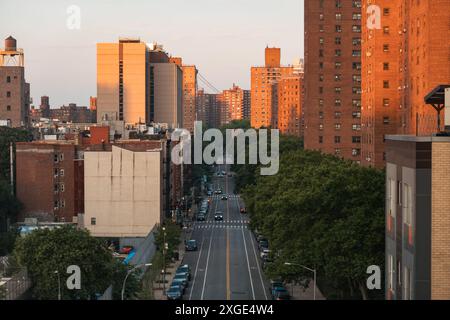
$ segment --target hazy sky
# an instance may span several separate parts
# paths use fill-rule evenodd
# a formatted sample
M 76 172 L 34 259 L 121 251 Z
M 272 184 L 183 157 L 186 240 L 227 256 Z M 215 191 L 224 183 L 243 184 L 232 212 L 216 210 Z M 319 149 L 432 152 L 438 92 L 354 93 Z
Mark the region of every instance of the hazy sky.
M 182 56 L 184 64 L 195 64 L 201 74 L 220 90 L 231 87 L 234 82 L 244 88 L 250 88 L 250 66 L 264 64 L 264 49 L 266 45 L 282 47 L 282 64 L 291 64 L 296 58 L 303 57 L 303 0 L 68 0 L 0 0 L 0 37 L 3 39 L 10 35 L 17 39 L 19 48 L 23 48 L 25 52 L 26 80 L 31 83 L 31 93 L 35 105 L 39 105 L 40 96 L 49 94 L 51 106 L 56 107 L 73 102 L 82 105 L 89 105 L 89 96 L 96 96 L 96 42 L 116 42 L 119 37 L 138 37 L 145 42 L 157 42 L 163 44 L 166 51 L 174 56 Z M 81 10 L 81 29 L 71 31 L 67 26 L 68 17 L 67 8 L 76 4 Z

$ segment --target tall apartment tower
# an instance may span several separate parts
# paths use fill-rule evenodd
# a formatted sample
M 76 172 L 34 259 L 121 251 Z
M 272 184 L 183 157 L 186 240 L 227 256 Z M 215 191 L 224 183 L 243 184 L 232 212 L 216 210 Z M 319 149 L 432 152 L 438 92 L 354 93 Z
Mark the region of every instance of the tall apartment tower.
M 119 121 L 130 125 L 150 123 L 150 83 L 149 78 L 150 68 L 149 49 L 146 44 L 137 39 L 129 39 L 121 38 L 118 43 L 97 43 L 97 121 Z
M 282 134 L 297 136 L 303 136 L 302 119 L 302 102 L 303 96 L 302 92 L 303 84 L 303 74 L 297 74 L 289 76 L 284 76 L 278 81 L 276 90 L 278 95 L 277 100 L 277 127 Z
M 251 112 L 251 91 L 249 90 L 243 90 L 243 119 L 248 120 L 250 120 Z
M 251 68 L 251 126 L 255 128 L 266 127 L 272 126 L 274 114 L 273 105 L 275 96 L 272 90 L 275 83 L 283 76 L 292 74 L 294 70 L 292 66 L 281 66 L 280 56 L 281 52 L 280 48 L 272 48 L 266 47 L 265 52 L 265 66 L 261 67 L 255 66 Z
M 5 48 L 0 49 L 0 125 L 4 125 L 14 127 L 23 127 L 29 125 L 30 99 L 30 85 L 25 80 L 24 55 L 23 49 L 17 49 L 17 40 L 10 36 L 5 41 Z
M 361 9 L 362 1 L 324 0 L 305 0 L 305 79 L 304 130 L 305 148 L 316 150 L 335 155 L 358 162 L 360 161 L 361 124 Z
M 178 57 L 174 57 L 169 60 L 178 65 L 182 69 L 183 73 L 183 127 L 193 133 L 194 129 L 194 123 L 197 117 L 196 112 L 197 84 L 197 77 L 198 71 L 195 65 L 182 65 L 182 58 Z
M 362 152 L 361 161 L 365 166 L 385 167 L 385 135 L 400 133 L 420 136 L 429 135 L 437 130 L 436 112 L 424 103 L 424 96 L 439 84 L 447 84 L 450 80 L 450 30 L 448 26 L 450 11 L 441 8 L 450 8 L 450 0 L 413 2 L 404 0 L 393 3 L 387 0 L 363 1 L 363 12 L 369 12 L 363 16 L 362 71 Z
M 223 105 L 222 107 L 224 115 L 223 123 L 228 123 L 234 120 L 242 120 L 244 117 L 244 105 L 245 101 L 244 96 L 244 90 L 233 83 L 233 87 L 227 90 L 224 90 L 222 94 L 223 98 Z

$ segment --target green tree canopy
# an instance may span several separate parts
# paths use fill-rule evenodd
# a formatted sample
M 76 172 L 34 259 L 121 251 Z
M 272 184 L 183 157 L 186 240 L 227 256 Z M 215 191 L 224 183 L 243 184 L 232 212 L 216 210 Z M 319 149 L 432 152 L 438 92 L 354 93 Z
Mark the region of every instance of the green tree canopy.
M 65 226 L 57 229 L 43 229 L 37 230 L 17 241 L 14 253 L 20 265 L 26 266 L 31 277 L 33 285 L 32 290 L 33 297 L 37 299 L 57 299 L 58 289 L 58 279 L 55 271 L 59 272 L 61 279 L 62 299 L 94 299 L 96 294 L 102 294 L 112 283 L 117 296 L 127 269 L 116 260 L 103 242 L 91 236 L 88 231 L 69 226 Z M 66 271 L 69 265 L 78 265 L 81 270 L 81 290 L 67 290 L 66 280 L 69 275 Z M 127 284 L 135 285 L 134 280 L 129 278 Z

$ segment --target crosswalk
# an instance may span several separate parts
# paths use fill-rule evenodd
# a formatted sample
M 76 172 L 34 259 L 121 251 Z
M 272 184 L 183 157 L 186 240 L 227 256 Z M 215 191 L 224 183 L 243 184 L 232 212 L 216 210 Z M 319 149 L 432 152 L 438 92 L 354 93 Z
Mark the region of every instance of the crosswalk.
M 230 194 L 231 195 L 225 194 L 221 194 L 217 195 L 213 195 L 209 197 L 211 198 L 214 199 L 220 199 L 224 196 L 226 196 L 230 199 L 240 198 L 240 195 Z
M 248 227 L 248 221 L 235 220 L 230 220 L 226 221 L 212 221 L 196 222 L 193 227 L 195 229 L 210 229 L 214 228 L 221 229 L 219 228 L 226 229 L 247 229 Z

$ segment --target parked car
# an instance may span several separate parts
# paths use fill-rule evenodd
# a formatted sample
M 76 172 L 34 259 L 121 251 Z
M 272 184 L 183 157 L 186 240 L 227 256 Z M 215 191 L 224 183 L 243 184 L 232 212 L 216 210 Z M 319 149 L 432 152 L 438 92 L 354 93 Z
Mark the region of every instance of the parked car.
M 264 247 L 260 254 L 261 259 L 263 260 L 267 260 L 269 256 L 270 252 L 270 250 L 265 248 Z
M 264 249 L 268 249 L 269 248 L 269 244 L 267 239 L 264 238 L 258 241 L 258 246 L 261 251 Z
M 213 195 L 213 191 L 209 190 L 208 189 L 207 194 L 208 196 L 212 196 Z
M 119 253 L 120 254 L 128 254 L 135 248 L 132 246 L 122 246 L 124 247 L 120 248 Z
M 240 209 L 240 213 L 242 214 L 246 214 L 247 212 L 246 208 L 244 207 Z
M 188 279 L 189 277 L 187 273 L 179 273 L 178 275 L 177 273 L 173 279 L 173 281 L 180 281 L 182 282 L 184 287 L 186 288 L 188 287 L 189 279 Z
M 221 212 L 216 212 L 215 216 L 214 217 L 216 221 L 223 221 L 223 213 Z
M 186 251 L 196 251 L 197 249 L 197 244 L 196 240 L 190 239 L 192 240 L 187 240 L 185 244 L 185 247 Z
M 172 281 L 171 286 L 180 286 L 182 289 L 183 294 L 185 290 L 185 289 L 187 286 L 187 280 L 186 282 L 184 278 L 175 279 L 175 277 Z
M 275 300 L 288 300 L 290 299 L 290 295 L 287 289 L 283 287 L 276 287 L 272 294 L 272 299 Z
M 176 273 L 188 273 L 190 276 L 191 271 L 189 265 L 185 264 L 183 265 L 181 265 L 177 268 Z
M 166 292 L 166 295 L 168 300 L 181 300 L 183 295 L 183 290 L 184 290 L 181 286 L 177 285 L 173 285 L 175 286 L 171 286 Z

